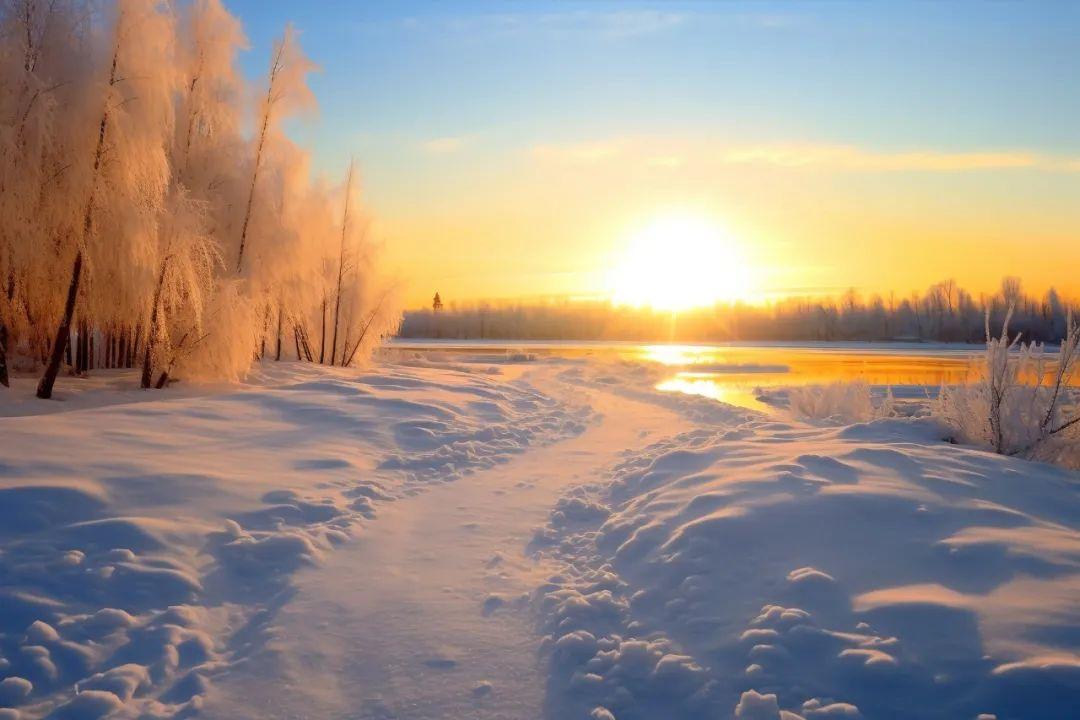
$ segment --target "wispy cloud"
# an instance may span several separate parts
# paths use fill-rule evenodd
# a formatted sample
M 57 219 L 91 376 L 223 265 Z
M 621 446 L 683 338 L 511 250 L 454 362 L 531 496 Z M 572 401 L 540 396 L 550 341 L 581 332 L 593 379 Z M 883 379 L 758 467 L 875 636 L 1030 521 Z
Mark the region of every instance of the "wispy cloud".
M 679 13 L 656 11 L 621 11 L 599 15 L 595 18 L 599 23 L 601 31 L 611 36 L 620 38 L 635 37 L 665 31 L 682 25 L 686 20 L 686 15 Z
M 511 36 L 541 32 L 564 33 L 578 31 L 614 39 L 635 38 L 674 29 L 686 24 L 688 18 L 700 16 L 678 12 L 655 10 L 617 10 L 609 11 L 579 10 L 581 11 L 526 13 L 503 12 L 471 14 L 452 14 L 423 17 L 407 17 L 397 20 L 400 28 L 413 31 L 432 31 L 461 33 L 472 36 Z
M 1062 160 L 1025 151 L 992 151 L 958 152 L 932 150 L 918 151 L 886 151 L 852 145 L 832 144 L 765 144 L 730 148 L 722 154 L 724 162 L 734 164 L 763 164 L 793 168 L 803 167 L 847 171 L 890 172 L 916 171 L 931 172 L 952 172 L 1033 168 L 1062 170 Z
M 444 155 L 456 153 L 466 147 L 470 141 L 469 137 L 461 136 L 447 136 L 443 137 L 433 138 L 422 143 L 420 147 L 426 153 L 437 155 Z
M 596 165 L 609 162 L 630 162 L 655 168 L 677 168 L 694 165 L 756 166 L 836 172 L 917 172 L 940 173 L 1019 170 L 1071 173 L 1080 172 L 1080 157 L 1054 155 L 1025 150 L 950 151 L 935 149 L 897 151 L 847 144 L 802 142 L 796 143 L 726 143 L 708 140 L 628 137 L 571 143 L 541 144 L 532 147 L 529 151 L 535 160 L 547 163 L 582 165 Z
M 635 143 L 628 139 L 610 139 L 570 143 L 540 144 L 531 147 L 531 153 L 534 158 L 541 161 L 572 164 L 589 164 L 604 160 L 624 157 L 628 156 Z

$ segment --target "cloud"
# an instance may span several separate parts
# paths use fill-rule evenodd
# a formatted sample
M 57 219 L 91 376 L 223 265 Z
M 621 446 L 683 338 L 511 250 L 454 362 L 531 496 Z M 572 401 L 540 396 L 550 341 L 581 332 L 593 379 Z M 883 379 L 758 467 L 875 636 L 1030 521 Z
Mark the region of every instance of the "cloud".
M 795 143 L 728 143 L 709 140 L 641 137 L 623 137 L 572 143 L 535 145 L 530 150 L 532 157 L 539 162 L 572 165 L 597 165 L 610 162 L 633 163 L 649 167 L 675 169 L 695 164 L 731 166 L 758 166 L 831 172 L 860 172 L 873 173 L 906 172 L 948 173 L 984 171 L 1030 170 L 1064 173 L 1080 173 L 1080 157 L 1052 155 L 1022 149 L 1012 150 L 948 151 L 937 149 L 898 151 L 848 144 L 803 142 Z
M 598 18 L 601 31 L 608 35 L 621 38 L 641 36 L 664 31 L 680 26 L 686 21 L 686 16 L 678 13 L 655 11 L 623 11 L 599 15 Z
M 612 139 L 606 140 L 559 144 L 539 144 L 532 147 L 531 154 L 535 159 L 545 162 L 551 162 L 563 164 L 592 164 L 604 160 L 628 157 L 635 145 L 630 139 Z
M 701 18 L 705 16 L 658 10 L 623 10 L 605 11 L 577 10 L 579 11 L 523 13 L 491 12 L 439 15 L 424 17 L 409 16 L 398 20 L 400 28 L 410 31 L 429 31 L 458 33 L 470 36 L 489 36 L 502 37 L 541 33 L 556 33 L 581 32 L 614 39 L 634 38 L 671 30 L 683 26 L 690 17 Z
M 921 151 L 887 151 L 842 144 L 767 144 L 735 147 L 723 151 L 722 160 L 729 164 L 762 164 L 793 168 L 804 167 L 846 171 L 889 172 L 917 171 L 928 172 L 950 172 L 1028 168 L 1059 169 L 1059 161 L 1026 151 L 979 151 L 975 152 Z
M 461 136 L 446 136 L 427 140 L 421 144 L 421 148 L 425 153 L 440 155 L 452 154 L 461 151 L 469 142 L 469 138 Z

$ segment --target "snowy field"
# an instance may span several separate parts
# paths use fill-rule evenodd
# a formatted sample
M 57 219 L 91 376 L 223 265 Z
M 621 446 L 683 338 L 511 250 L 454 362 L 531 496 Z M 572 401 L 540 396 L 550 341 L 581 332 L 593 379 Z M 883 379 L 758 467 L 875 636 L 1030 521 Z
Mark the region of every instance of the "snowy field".
M 243 384 L 137 391 L 131 374 L 103 372 L 90 379 L 61 378 L 54 401 L 34 400 L 32 380 L 17 378 L 0 402 L 0 718 L 487 718 L 491 719 L 780 718 L 1073 718 L 1080 701 L 1080 474 L 949 444 L 928 419 L 891 419 L 850 425 L 803 421 L 658 389 L 655 366 L 627 359 L 396 350 L 365 372 L 268 362 Z

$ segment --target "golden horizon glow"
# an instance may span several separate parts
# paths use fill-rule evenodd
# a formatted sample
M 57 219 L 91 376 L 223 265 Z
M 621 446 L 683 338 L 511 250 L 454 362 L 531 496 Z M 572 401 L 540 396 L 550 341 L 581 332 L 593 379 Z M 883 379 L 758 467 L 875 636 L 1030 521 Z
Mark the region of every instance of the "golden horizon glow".
M 618 300 L 625 305 L 649 305 L 652 291 L 636 291 L 634 281 L 617 281 L 616 272 L 631 264 L 631 246 L 648 225 L 676 215 L 710 227 L 743 265 L 749 286 L 738 275 L 730 281 L 706 261 L 681 265 L 708 289 L 730 283 L 736 290 L 692 293 L 693 284 L 673 295 L 699 297 L 658 304 L 710 304 L 712 294 L 758 305 L 794 298 L 836 298 L 852 287 L 863 297 L 906 298 L 950 277 L 974 296 L 997 293 L 1003 276 L 1020 276 L 1027 292 L 1040 295 L 1052 286 L 1067 298 L 1080 298 L 1080 284 L 1073 269 L 1080 263 L 1080 204 L 1075 203 L 1080 174 L 1031 170 L 840 169 L 823 165 L 731 164 L 716 161 L 715 145 L 682 140 L 656 145 L 644 140 L 584 163 L 493 149 L 485 156 L 479 142 L 465 146 L 460 155 L 423 155 L 423 174 L 401 176 L 397 187 L 375 186 L 375 235 L 385 242 L 388 264 L 409 280 L 403 293 L 410 308 L 428 308 L 437 289 L 446 303 Z M 684 162 L 676 167 L 654 163 L 653 159 L 678 153 Z M 1015 203 L 1015 188 L 1035 185 L 1042 190 L 1025 191 L 1023 204 Z M 670 278 L 677 263 L 661 256 L 659 267 Z M 454 179 L 453 194 L 440 183 L 438 173 Z
M 745 256 L 737 240 L 706 216 L 687 213 L 672 213 L 659 216 L 635 232 L 628 238 L 623 256 L 609 274 L 608 285 L 611 300 L 616 304 L 676 312 L 693 308 L 740 301 L 751 302 L 757 300 L 757 272 Z

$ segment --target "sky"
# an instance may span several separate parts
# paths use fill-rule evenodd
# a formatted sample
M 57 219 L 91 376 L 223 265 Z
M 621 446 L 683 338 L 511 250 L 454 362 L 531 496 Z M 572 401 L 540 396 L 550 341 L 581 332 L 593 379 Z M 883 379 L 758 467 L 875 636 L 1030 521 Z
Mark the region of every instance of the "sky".
M 908 293 L 950 276 L 976 292 L 993 290 L 1003 275 L 1018 275 L 1033 292 L 1053 285 L 1075 297 L 1080 288 L 1080 3 L 1066 2 L 652 2 L 474 2 L 225 0 L 244 23 L 251 44 L 241 63 L 254 79 L 263 73 L 273 39 L 291 20 L 308 55 L 322 68 L 310 81 L 321 109 L 289 127 L 290 134 L 313 150 L 315 172 L 342 179 L 351 155 L 360 164 L 367 211 L 389 267 L 404 279 L 409 306 L 424 306 L 437 289 L 445 301 L 632 296 L 619 282 L 715 285 L 715 297 L 757 300 L 856 289 L 863 293 Z M 672 252 L 651 280 L 625 270 L 647 264 L 669 246 Z M 694 227 L 692 242 L 677 234 Z

